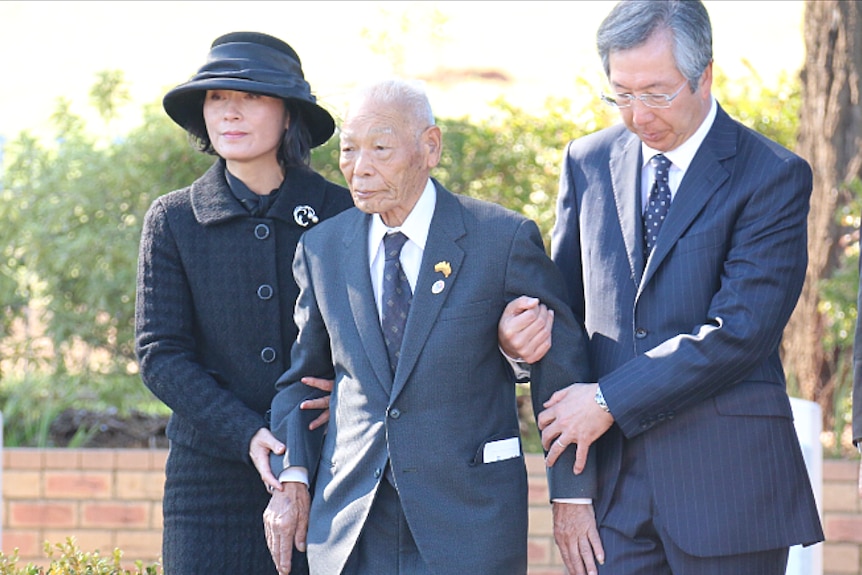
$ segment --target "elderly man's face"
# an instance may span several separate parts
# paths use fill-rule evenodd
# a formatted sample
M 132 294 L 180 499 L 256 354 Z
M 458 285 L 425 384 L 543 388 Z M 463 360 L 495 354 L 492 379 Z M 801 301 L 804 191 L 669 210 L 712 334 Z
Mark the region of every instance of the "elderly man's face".
M 355 205 L 365 213 L 378 213 L 386 225 L 393 227 L 401 225 L 416 203 L 426 184 L 431 169 L 439 163 L 441 138 L 440 131 L 436 126 L 423 126 L 402 106 L 381 103 L 367 99 L 352 106 L 342 126 L 341 135 L 340 169 L 350 189 Z

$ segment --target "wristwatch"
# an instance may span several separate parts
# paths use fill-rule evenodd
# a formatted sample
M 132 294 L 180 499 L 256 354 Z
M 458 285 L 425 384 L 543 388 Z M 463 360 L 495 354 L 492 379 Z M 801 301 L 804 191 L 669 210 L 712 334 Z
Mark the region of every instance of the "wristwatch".
M 609 408 L 605 400 L 602 392 L 600 386 L 597 386 L 596 392 L 594 398 L 597 405 L 601 408 L 607 413 L 611 413 L 610 412 Z

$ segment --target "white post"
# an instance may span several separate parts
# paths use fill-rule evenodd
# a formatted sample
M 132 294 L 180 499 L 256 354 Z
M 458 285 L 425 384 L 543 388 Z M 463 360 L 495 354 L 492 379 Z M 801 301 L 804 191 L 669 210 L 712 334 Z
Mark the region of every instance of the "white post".
M 823 479 L 822 475 L 823 459 L 822 446 L 820 439 L 822 427 L 821 410 L 819 405 L 815 402 L 794 398 L 790 398 L 796 430 L 799 437 L 800 443 L 817 504 L 822 519 L 822 501 Z M 791 547 L 786 575 L 823 575 L 823 544 L 818 544 L 804 548 L 800 545 Z

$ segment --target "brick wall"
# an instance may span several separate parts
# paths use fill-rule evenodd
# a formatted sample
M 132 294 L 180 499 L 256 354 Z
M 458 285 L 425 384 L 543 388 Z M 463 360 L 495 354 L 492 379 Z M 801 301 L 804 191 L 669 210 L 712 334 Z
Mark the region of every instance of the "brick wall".
M 2 502 L 2 551 L 7 554 L 18 547 L 21 567 L 29 562 L 44 566 L 48 563 L 42 551 L 43 542 L 59 543 L 74 535 L 83 551 L 98 550 L 106 556 L 116 547 L 124 551 L 124 564 L 130 567 L 138 559 L 147 565 L 158 560 L 161 542 L 161 499 L 167 450 L 59 449 L 28 449 L 6 448 L 3 453 Z M 862 506 L 856 490 L 859 461 L 826 460 L 823 467 L 823 495 L 824 523 L 827 540 L 823 549 L 824 575 L 862 575 Z M 560 558 L 553 539 L 543 463 L 540 457 L 531 454 L 527 458 L 530 493 L 530 533 L 529 537 L 530 575 L 563 575 Z

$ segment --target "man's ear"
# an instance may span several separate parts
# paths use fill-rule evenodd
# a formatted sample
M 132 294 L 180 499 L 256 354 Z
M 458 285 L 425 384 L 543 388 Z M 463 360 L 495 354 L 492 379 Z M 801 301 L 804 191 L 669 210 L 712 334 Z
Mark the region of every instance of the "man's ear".
M 440 160 L 442 152 L 442 133 L 439 127 L 434 125 L 427 128 L 423 134 L 423 145 L 426 149 L 428 166 L 430 168 L 436 167 Z

